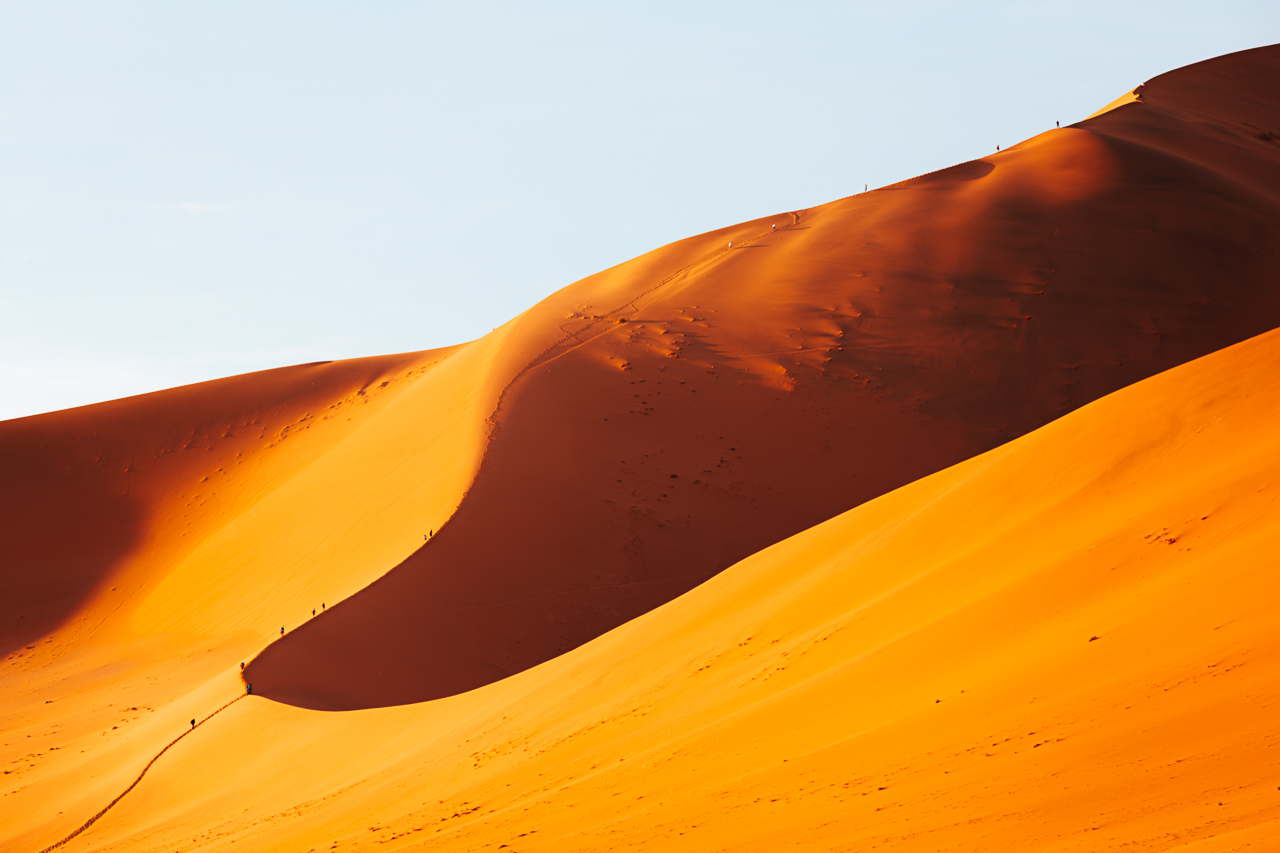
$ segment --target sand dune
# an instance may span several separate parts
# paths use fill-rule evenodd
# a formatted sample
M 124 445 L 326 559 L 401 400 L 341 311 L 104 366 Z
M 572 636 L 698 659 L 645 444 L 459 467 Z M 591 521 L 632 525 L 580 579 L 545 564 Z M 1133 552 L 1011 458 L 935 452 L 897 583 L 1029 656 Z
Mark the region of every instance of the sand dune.
M 418 705 L 327 715 L 248 696 L 205 725 L 92 830 L 81 849 L 353 849 L 510 850 L 1013 849 L 1269 850 L 1280 818 L 1273 712 L 1280 695 L 1280 590 L 1272 565 L 1279 545 L 1280 435 L 1273 426 L 1280 413 L 1280 332 L 1274 332 L 1122 390 L 1012 443 L 891 493 L 752 556 L 693 591 L 553 661 L 467 694 Z M 236 672 L 225 672 L 191 696 L 132 723 L 135 749 L 184 726 L 187 705 L 236 694 Z M 97 799 L 59 800 L 67 815 L 26 824 L 18 840 L 33 848 L 70 829 Z M 74 769 L 5 797 L 7 809 L 37 810 Z M 59 732 L 42 741 L 68 751 L 109 752 L 97 732 L 71 737 Z
M 312 708 L 349 708 L 410 702 L 463 691 L 553 657 L 679 594 L 743 557 L 849 507 L 999 444 L 1118 387 L 1280 324 L 1280 295 L 1268 284 L 1276 266 L 1280 147 L 1250 129 L 1278 126 L 1275 50 L 1260 50 L 1203 63 L 1150 81 L 1144 99 L 989 157 L 878 191 L 681 241 L 566 288 L 480 341 L 445 352 L 285 369 L 0 425 L 0 465 L 5 465 L 6 552 L 17 566 L 42 566 L 37 587 L 25 571 L 4 572 L 0 627 L 11 648 L 36 640 L 74 614 L 86 625 L 108 618 L 127 633 L 242 628 L 255 637 L 298 625 L 313 607 L 363 592 L 274 645 L 250 671 L 264 694 Z M 442 534 L 416 553 L 427 530 Z
M 850 507 L 1006 441 L 1128 383 L 1280 325 L 1280 292 L 1272 285 L 1280 257 L 1280 144 L 1258 138 L 1252 127 L 1280 128 L 1280 52 L 1268 48 L 1193 66 L 1146 83 L 1144 99 L 992 156 L 878 191 L 684 240 L 570 286 L 512 322 L 527 360 L 506 386 L 483 467 L 442 534 L 377 583 L 266 651 L 250 672 L 266 695 L 309 708 L 352 708 L 420 701 L 470 689 L 553 657 L 691 588 L 733 562 Z
M 0 624 L 1 840 L 39 851 L 112 802 L 167 743 L 243 691 L 239 662 L 258 693 L 202 724 L 68 850 L 494 848 L 519 850 L 836 848 L 1235 849 L 1270 838 L 1276 785 L 1267 720 L 1272 697 L 1274 420 L 1280 339 L 1266 331 L 1280 325 L 1280 47 L 1222 57 L 1157 77 L 1090 119 L 984 158 L 876 191 L 681 241 L 567 287 L 479 341 L 445 350 L 287 368 L 0 424 Z

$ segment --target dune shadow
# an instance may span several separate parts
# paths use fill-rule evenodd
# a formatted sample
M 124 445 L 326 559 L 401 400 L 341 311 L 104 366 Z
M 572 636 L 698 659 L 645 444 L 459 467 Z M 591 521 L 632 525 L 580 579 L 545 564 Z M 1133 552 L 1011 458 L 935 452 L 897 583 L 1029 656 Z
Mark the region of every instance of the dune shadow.
M 125 496 L 125 474 L 105 473 L 77 458 L 80 436 L 59 429 L 56 422 L 48 429 L 40 417 L 0 423 L 0 516 L 5 520 L 0 526 L 0 656 L 6 656 L 50 633 L 71 616 L 107 578 L 110 571 L 136 546 L 142 530 L 141 509 Z

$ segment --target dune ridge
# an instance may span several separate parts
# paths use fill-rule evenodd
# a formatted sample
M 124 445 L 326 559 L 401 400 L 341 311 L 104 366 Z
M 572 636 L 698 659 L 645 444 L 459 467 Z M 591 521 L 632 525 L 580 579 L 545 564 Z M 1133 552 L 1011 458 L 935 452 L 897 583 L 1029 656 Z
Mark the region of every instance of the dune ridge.
M 1247 127 L 1280 125 L 1277 50 L 1268 47 L 1188 67 L 1145 83 L 1146 98 L 970 163 L 811 209 L 741 224 L 666 247 L 563 289 L 512 322 L 528 355 L 503 386 L 490 443 L 467 496 L 440 535 L 360 593 L 266 650 L 250 667 L 250 678 L 271 698 L 323 710 L 416 702 L 464 691 L 549 659 L 683 592 L 739 559 L 865 500 L 998 445 L 1117 388 L 1279 325 L 1280 304 L 1269 282 L 1279 262 L 1280 150 Z

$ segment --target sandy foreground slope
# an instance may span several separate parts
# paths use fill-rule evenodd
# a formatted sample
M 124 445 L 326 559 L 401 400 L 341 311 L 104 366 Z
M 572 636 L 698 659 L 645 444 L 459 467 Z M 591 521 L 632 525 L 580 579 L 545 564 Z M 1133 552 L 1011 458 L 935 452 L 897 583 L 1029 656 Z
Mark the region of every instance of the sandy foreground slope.
M 1280 50 L 1266 47 L 1159 76 L 1091 119 L 989 157 L 863 195 L 681 241 L 566 288 L 479 341 L 444 350 L 287 368 L 0 424 L 0 847 L 39 851 L 106 805 L 182 730 L 242 693 L 240 660 L 262 697 L 237 702 L 182 740 L 116 808 L 66 849 L 318 849 L 450 843 L 462 849 L 602 849 L 640 842 L 706 847 L 857 846 L 870 837 L 927 849 L 1005 844 L 1099 850 L 1121 838 L 1156 850 L 1269 819 L 1268 675 L 1268 474 L 1276 344 L 1269 335 L 1129 388 L 998 450 L 950 467 L 1127 384 L 1280 325 Z
M 417 705 L 337 713 L 309 711 L 250 696 L 232 705 L 170 751 L 139 787 L 68 850 L 807 850 L 1271 850 L 1280 838 L 1280 758 L 1275 721 L 1280 702 L 1280 382 L 1280 332 L 1272 332 L 1124 389 L 1009 444 L 895 491 L 752 556 L 694 590 L 552 661 L 469 693 Z M 122 734 L 60 730 L 35 717 L 24 730 L 5 729 L 35 752 L 74 756 L 45 771 L 38 755 L 3 801 L 9 849 L 41 849 L 100 807 L 140 769 L 142 748 L 164 741 L 241 690 L 237 670 L 208 665 L 206 681 L 179 700 L 151 705 L 162 685 L 119 679 L 114 696 Z M 43 686 L 58 704 L 82 701 L 63 684 Z

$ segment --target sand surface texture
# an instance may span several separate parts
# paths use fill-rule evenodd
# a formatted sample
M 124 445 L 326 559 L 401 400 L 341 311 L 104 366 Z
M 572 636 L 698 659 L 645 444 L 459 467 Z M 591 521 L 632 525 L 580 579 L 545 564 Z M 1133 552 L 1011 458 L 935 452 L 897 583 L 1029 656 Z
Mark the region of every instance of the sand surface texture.
M 986 158 L 869 193 L 687 239 L 570 286 L 479 341 L 445 350 L 287 368 L 0 424 L 0 642 L 0 843 L 37 852 L 75 829 L 128 788 L 157 752 L 243 691 L 239 662 L 258 693 L 203 721 L 67 850 L 653 849 L 1266 849 L 1280 804 L 1273 730 L 1280 589 L 1274 580 L 1280 336 L 1263 333 L 1280 322 L 1280 50 L 1268 48 L 1220 58 L 1157 77 L 1096 116 Z

